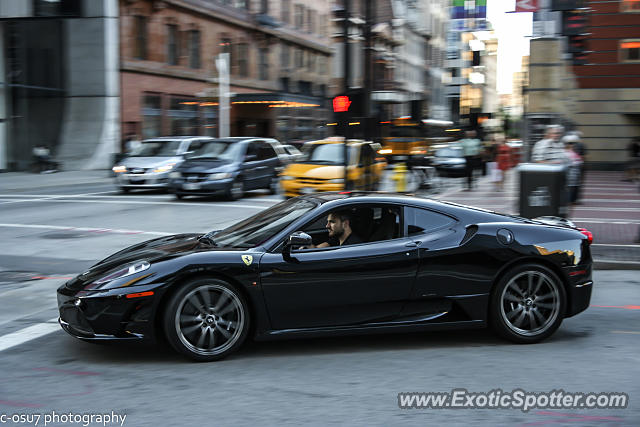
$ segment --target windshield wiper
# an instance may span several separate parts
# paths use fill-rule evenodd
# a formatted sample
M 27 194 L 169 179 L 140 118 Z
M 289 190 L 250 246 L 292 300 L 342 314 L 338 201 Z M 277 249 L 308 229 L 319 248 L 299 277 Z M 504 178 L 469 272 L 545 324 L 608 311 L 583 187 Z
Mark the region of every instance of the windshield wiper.
M 202 242 L 213 247 L 217 247 L 218 246 L 216 242 L 212 239 L 213 234 L 211 233 L 206 233 L 198 238 L 198 242 Z

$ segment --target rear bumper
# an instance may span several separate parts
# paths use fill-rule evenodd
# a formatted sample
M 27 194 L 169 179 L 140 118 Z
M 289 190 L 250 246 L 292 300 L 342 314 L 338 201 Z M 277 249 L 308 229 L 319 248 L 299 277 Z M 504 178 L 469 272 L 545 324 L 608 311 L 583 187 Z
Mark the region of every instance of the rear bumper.
M 583 281 L 570 285 L 568 292 L 569 293 L 568 298 L 569 303 L 565 317 L 571 317 L 587 309 L 589 305 L 593 286 L 593 282 L 590 278 L 589 280 Z

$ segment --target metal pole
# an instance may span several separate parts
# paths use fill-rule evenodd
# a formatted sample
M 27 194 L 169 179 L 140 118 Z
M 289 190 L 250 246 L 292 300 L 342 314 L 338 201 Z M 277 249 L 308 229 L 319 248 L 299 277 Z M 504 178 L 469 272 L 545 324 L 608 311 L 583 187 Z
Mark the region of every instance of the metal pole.
M 229 124 L 229 115 L 230 111 L 229 104 L 229 53 L 220 53 L 216 61 L 216 66 L 218 70 L 219 80 L 219 138 L 230 137 Z
M 344 46 L 344 94 L 348 96 L 350 77 L 350 61 L 351 63 L 349 40 L 350 0 L 344 0 L 343 42 Z M 350 128 L 349 124 L 350 120 L 350 115 L 348 109 L 344 114 L 344 129 L 345 131 L 343 149 L 344 169 L 344 187 L 345 191 L 351 191 L 351 184 L 348 175 L 349 155 L 347 143 L 350 135 Z
M 364 134 L 366 140 L 373 140 L 374 133 L 373 129 L 374 125 L 371 115 L 371 102 L 372 80 L 372 29 L 374 17 L 375 1 L 365 0 L 365 18 L 364 35 L 365 41 L 364 64 L 364 100 L 363 112 L 364 118 Z

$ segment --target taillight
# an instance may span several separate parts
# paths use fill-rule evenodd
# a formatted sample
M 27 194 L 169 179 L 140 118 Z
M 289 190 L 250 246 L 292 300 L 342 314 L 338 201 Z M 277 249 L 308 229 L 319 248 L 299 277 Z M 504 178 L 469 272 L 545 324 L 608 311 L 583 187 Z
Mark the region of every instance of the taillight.
M 592 244 L 593 240 L 593 233 L 584 228 L 578 228 L 578 229 L 582 234 L 586 236 L 589 244 Z

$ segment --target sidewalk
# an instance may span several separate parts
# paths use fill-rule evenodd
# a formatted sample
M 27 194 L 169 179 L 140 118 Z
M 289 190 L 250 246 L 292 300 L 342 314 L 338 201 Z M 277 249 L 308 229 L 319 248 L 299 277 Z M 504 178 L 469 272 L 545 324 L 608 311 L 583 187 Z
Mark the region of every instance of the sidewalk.
M 46 174 L 42 174 L 23 172 L 14 172 L 0 173 L 0 191 L 4 191 L 27 190 L 31 191 L 40 189 L 60 186 L 98 184 L 113 183 L 114 179 L 109 170 L 82 170 L 80 171 L 65 171 Z

